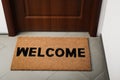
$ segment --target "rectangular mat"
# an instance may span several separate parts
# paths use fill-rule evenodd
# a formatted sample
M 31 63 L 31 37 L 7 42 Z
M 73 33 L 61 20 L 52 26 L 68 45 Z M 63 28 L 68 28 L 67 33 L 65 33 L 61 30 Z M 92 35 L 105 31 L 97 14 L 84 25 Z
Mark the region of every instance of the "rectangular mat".
M 71 71 L 88 70 L 86 71 L 91 70 L 90 55 L 89 49 L 88 38 L 72 37 L 18 37 L 14 53 L 13 59 L 12 61 L 11 70 L 64 70 Z

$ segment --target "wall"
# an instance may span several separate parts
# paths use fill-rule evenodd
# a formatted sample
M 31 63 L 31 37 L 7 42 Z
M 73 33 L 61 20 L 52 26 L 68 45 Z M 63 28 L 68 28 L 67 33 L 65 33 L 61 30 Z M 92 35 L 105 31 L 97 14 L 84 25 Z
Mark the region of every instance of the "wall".
M 6 24 L 4 15 L 3 10 L 2 4 L 0 0 L 0 33 L 8 33 Z
M 120 80 L 120 0 L 108 0 L 107 3 L 107 5 L 105 15 L 103 26 L 102 32 L 102 36 L 105 49 L 106 56 L 108 67 L 109 72 L 110 76 L 110 80 Z
M 98 25 L 97 36 L 100 36 L 102 31 L 104 21 L 106 9 L 107 3 L 108 0 L 103 0 L 102 3 L 101 11 L 100 15 L 99 24 Z

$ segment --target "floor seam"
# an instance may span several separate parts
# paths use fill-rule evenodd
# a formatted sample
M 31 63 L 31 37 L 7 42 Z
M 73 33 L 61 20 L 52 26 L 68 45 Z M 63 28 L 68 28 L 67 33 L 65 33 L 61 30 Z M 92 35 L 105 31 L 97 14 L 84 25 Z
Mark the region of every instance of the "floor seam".
M 46 78 L 46 80 L 49 80 L 51 76 L 52 77 L 56 72 L 57 74 L 57 71 L 51 74 L 51 75 Z
M 94 80 L 98 80 L 96 79 L 98 78 L 106 71 L 104 71 L 98 75 Z
M 0 79 L 1 79 L 11 71 L 8 71 L 1 76 L 0 75 Z

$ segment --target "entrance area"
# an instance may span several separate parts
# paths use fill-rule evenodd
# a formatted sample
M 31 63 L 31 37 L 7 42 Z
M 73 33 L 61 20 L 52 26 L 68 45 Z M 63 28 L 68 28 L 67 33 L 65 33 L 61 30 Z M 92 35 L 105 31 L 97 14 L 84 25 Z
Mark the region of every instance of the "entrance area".
M 10 36 L 14 36 L 18 33 L 20 32 L 33 31 L 45 31 L 52 32 L 50 31 L 59 32 L 89 32 L 91 36 L 96 36 L 97 28 L 98 26 L 99 16 L 101 5 L 102 0 L 2 0 L 5 13 L 7 23 L 8 27 L 8 31 Z
M 8 35 L 0 35 L 0 66 L 1 64 L 0 71 L 0 79 L 3 80 L 109 80 L 109 76 L 108 75 L 106 61 L 104 52 L 102 44 L 101 39 L 100 37 L 90 37 L 88 33 L 77 33 L 79 32 L 73 33 L 64 33 L 56 32 L 58 33 L 48 32 L 23 32 L 18 35 L 14 37 L 8 37 Z M 46 36 L 53 37 L 85 37 L 89 38 L 89 42 L 90 48 L 91 58 L 92 70 L 90 71 L 12 71 L 10 70 L 12 59 L 14 54 L 14 50 L 16 43 L 16 39 L 20 36 L 31 36 L 48 37 Z

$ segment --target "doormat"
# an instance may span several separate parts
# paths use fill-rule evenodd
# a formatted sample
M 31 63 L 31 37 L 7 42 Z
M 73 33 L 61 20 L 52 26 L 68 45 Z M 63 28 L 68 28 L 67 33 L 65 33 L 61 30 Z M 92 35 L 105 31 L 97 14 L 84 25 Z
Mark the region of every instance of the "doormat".
M 87 71 L 91 70 L 90 55 L 89 49 L 88 38 L 70 37 L 18 37 L 14 53 L 12 64 L 11 66 L 11 70 L 51 70 L 72 71 L 76 71 L 83 70 Z

